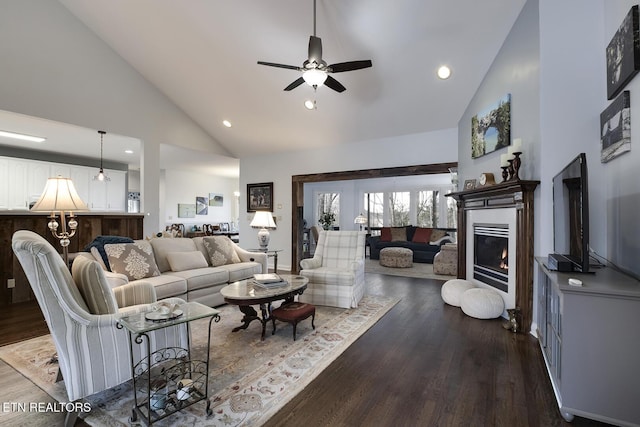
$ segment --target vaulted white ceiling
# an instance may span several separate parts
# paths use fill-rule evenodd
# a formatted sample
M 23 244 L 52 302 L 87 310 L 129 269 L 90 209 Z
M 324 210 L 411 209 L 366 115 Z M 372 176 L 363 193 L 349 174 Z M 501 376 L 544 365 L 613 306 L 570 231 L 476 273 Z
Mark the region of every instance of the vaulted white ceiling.
M 322 38 L 324 59 L 329 63 L 366 59 L 374 61 L 372 68 L 332 75 L 348 89 L 341 94 L 322 86 L 315 93 L 312 87 L 303 85 L 289 92 L 282 90 L 301 75 L 297 71 L 257 65 L 259 60 L 300 66 L 306 58 L 309 37 L 313 32 L 313 0 L 58 0 L 71 12 L 236 157 L 328 146 L 455 127 L 523 6 L 526 0 L 317 0 L 317 36 Z M 435 73 L 442 63 L 450 66 L 453 74 L 447 81 L 438 80 Z M 308 111 L 302 104 L 307 99 L 317 100 L 317 110 Z M 231 129 L 221 125 L 224 118 L 232 123 Z

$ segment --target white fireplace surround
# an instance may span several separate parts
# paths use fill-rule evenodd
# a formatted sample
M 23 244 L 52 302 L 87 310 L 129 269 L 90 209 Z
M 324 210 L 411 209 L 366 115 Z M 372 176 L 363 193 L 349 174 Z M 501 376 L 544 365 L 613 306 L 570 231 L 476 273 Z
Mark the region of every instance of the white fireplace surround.
M 479 209 L 467 211 L 467 237 L 466 266 L 467 278 L 477 286 L 491 289 L 499 293 L 502 297 L 505 303 L 505 310 L 502 316 L 508 318 L 506 310 L 516 306 L 516 253 L 517 249 L 516 224 L 516 208 Z M 508 227 L 508 292 L 504 292 L 478 280 L 473 278 L 474 262 L 474 225 L 492 225 Z

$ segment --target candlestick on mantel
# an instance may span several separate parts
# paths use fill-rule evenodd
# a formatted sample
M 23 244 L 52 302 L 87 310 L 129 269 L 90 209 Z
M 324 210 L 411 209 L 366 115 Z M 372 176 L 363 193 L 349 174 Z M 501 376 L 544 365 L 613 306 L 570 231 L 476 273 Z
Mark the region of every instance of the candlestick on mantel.
M 509 165 L 509 164 L 508 160 L 510 159 L 510 155 L 506 153 L 500 155 L 500 166 L 503 167 L 508 167 Z
M 512 146 L 512 150 L 511 154 L 516 153 L 522 153 L 522 139 L 520 138 L 515 138 L 513 141 Z

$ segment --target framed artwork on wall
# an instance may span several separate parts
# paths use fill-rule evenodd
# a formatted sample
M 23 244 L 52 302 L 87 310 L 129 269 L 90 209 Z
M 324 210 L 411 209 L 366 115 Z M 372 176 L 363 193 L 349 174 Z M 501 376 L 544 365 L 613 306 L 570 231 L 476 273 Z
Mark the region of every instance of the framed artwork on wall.
M 222 207 L 223 205 L 223 194 L 211 193 L 209 195 L 209 206 L 214 207 Z
M 208 197 L 198 196 L 196 198 L 196 215 L 208 215 Z
M 631 135 L 630 91 L 624 91 L 600 114 L 601 132 L 601 162 L 605 163 L 626 152 L 630 151 Z
M 484 111 L 472 117 L 471 130 L 472 144 L 471 142 L 472 158 L 477 158 L 501 148 L 507 147 L 510 143 L 510 107 L 511 95 L 507 94 L 495 104 L 489 107 Z
M 181 218 L 195 218 L 196 212 L 196 205 L 194 204 L 178 204 L 178 217 Z
M 254 212 L 260 210 L 273 212 L 273 182 L 268 183 L 247 184 L 247 212 Z
M 638 5 L 634 5 L 630 10 L 608 45 L 606 49 L 607 77 L 607 89 L 608 101 L 617 96 L 624 87 L 630 82 L 640 69 L 640 29 Z

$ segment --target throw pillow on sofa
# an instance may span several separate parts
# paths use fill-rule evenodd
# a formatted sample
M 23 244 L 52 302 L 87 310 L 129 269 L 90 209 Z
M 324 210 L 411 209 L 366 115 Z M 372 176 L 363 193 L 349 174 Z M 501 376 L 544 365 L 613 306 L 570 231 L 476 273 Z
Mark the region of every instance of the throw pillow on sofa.
M 407 233 L 405 227 L 381 227 L 380 241 L 386 242 L 397 241 L 407 241 Z
M 429 243 L 431 239 L 433 229 L 429 228 L 417 227 L 415 230 L 412 240 L 412 242 L 417 243 Z
M 241 261 L 233 246 L 233 242 L 226 236 L 208 236 L 203 239 L 204 245 L 209 255 L 212 267 L 215 267 L 235 263 L 240 263 Z
M 132 243 L 108 244 L 104 246 L 112 271 L 118 273 L 126 275 L 131 280 L 136 280 L 161 275 L 156 263 L 150 243 L 146 241 L 140 241 Z
M 190 252 L 173 252 L 167 253 L 167 259 L 170 265 L 171 271 L 178 272 L 182 271 L 208 267 L 207 261 L 204 255 L 199 251 L 194 251 Z
M 439 229 L 433 229 L 429 243 L 432 245 L 438 245 L 442 243 L 443 241 L 452 242 L 453 240 L 451 236 L 447 233 L 447 231 Z

